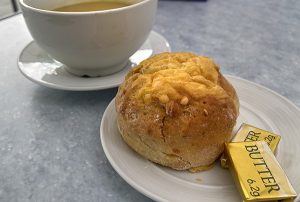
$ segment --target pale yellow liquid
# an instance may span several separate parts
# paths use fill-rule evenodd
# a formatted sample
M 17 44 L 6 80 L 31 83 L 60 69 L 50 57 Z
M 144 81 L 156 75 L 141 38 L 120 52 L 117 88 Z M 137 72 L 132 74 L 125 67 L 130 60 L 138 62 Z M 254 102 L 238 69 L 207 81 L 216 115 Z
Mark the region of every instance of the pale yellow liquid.
M 94 2 L 87 2 L 75 4 L 70 5 L 54 9 L 54 11 L 67 12 L 81 12 L 96 11 L 113 9 L 118 8 L 129 6 L 130 5 L 125 3 L 119 2 L 105 2 L 98 1 Z

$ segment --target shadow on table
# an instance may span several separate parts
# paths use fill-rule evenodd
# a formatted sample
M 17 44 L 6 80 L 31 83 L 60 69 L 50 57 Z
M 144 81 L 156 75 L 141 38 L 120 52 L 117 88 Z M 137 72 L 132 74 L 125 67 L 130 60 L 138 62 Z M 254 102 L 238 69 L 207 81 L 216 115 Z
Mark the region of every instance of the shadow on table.
M 107 89 L 108 90 L 90 91 L 71 91 L 57 90 L 39 86 L 35 89 L 34 95 L 33 102 L 38 105 L 47 105 L 55 107 L 61 107 L 65 108 L 70 107 L 89 107 L 94 108 L 98 106 L 105 109 L 109 103 L 115 96 L 117 92 L 117 88 Z

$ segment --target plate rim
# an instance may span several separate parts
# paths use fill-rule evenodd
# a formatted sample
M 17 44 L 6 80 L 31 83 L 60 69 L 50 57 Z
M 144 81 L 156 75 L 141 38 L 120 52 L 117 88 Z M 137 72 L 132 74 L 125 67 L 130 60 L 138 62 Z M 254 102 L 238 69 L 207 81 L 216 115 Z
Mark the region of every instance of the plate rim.
M 34 43 L 38 44 L 37 43 L 34 39 L 27 44 L 23 47 L 18 56 L 17 61 L 17 66 L 20 73 L 26 78 L 34 83 L 35 83 L 42 86 L 58 90 L 75 91 L 93 91 L 109 89 L 113 88 L 118 87 L 121 83 L 117 81 L 111 83 L 107 85 L 99 86 L 92 86 L 94 87 L 86 86 L 87 87 L 77 86 L 74 87 L 70 86 L 64 87 L 64 86 L 53 83 L 49 83 L 42 80 L 36 80 L 29 76 L 24 72 L 21 64 L 22 62 L 20 61 L 21 57 L 24 53 L 27 48 Z M 170 44 L 166 37 L 154 30 L 151 30 L 146 40 L 150 37 L 151 34 L 155 35 L 161 38 L 165 43 L 166 47 L 170 53 L 172 50 Z M 93 77 L 90 79 L 94 79 L 99 77 Z M 126 74 L 124 74 L 125 78 Z M 121 71 L 124 69 L 120 70 Z
M 169 200 L 149 191 L 146 189 L 142 187 L 124 173 L 115 162 L 111 156 L 106 145 L 107 144 L 103 144 L 104 135 L 104 126 L 103 128 L 104 121 L 104 117 L 106 117 L 109 111 L 108 109 L 110 109 L 111 105 L 115 104 L 115 97 L 114 97 L 107 106 L 102 116 L 100 126 L 100 137 L 101 145 L 108 161 L 121 178 L 125 180 L 129 185 L 142 194 L 148 197 L 153 200 L 157 201 L 168 202 Z M 246 79 L 236 76 L 225 74 L 224 73 L 225 78 L 228 78 L 238 80 L 254 86 L 258 88 L 266 91 L 280 98 L 288 104 L 293 107 L 294 107 L 297 112 L 300 113 L 300 108 L 295 104 L 287 98 L 271 89 L 262 85 Z

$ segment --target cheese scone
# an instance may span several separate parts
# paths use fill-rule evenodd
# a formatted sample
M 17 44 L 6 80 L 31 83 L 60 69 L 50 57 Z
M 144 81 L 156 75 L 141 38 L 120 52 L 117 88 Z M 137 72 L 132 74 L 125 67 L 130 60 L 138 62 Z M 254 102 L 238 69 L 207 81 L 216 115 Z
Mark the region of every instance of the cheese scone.
M 221 74 L 218 67 L 211 58 L 183 52 L 181 53 L 164 53 L 156 55 L 144 61 L 134 68 L 128 73 L 124 82 L 119 88 L 116 98 L 116 106 L 118 127 L 123 139 L 132 149 L 149 160 L 164 166 L 170 167 L 177 170 L 202 170 L 210 166 L 224 150 L 224 143 L 229 141 L 231 136 L 232 131 L 239 113 L 239 101 L 236 93 L 233 87 Z

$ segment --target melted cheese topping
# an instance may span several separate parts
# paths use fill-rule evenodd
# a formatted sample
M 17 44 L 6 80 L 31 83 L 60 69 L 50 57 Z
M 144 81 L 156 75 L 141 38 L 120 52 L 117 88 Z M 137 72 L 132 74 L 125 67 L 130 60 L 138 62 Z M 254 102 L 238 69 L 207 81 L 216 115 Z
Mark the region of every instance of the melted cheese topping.
M 214 162 L 213 164 L 206 166 L 202 166 L 194 167 L 189 169 L 190 172 L 195 172 L 193 173 L 197 172 L 204 171 L 211 169 L 214 165 Z
M 207 96 L 212 96 L 220 98 L 227 97 L 227 93 L 217 84 L 218 80 L 218 66 L 209 57 L 198 56 L 191 53 L 163 53 L 146 60 L 132 70 L 131 75 L 137 73 L 139 74 L 133 83 L 133 86 L 138 85 L 142 87 L 137 92 L 137 97 L 143 99 L 147 103 L 154 99 L 158 99 L 160 103 L 165 104 L 173 100 L 183 105 L 188 104 L 191 99 L 198 99 Z

